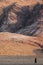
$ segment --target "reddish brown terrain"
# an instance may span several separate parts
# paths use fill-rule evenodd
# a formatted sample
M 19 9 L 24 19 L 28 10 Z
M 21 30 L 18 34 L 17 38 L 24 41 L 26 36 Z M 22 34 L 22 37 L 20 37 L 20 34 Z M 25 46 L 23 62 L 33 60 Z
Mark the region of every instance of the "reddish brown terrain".
M 43 1 L 41 0 L 0 0 L 0 55 L 8 55 L 23 56 L 36 56 L 37 54 L 35 51 L 35 50 L 40 49 L 43 44 Z M 42 16 L 38 18 L 36 15 L 37 13 L 35 10 L 36 14 L 35 15 L 32 13 L 31 13 L 33 16 L 28 15 L 31 17 L 30 19 L 29 17 L 27 22 L 27 20 L 23 20 L 26 18 L 24 17 L 23 19 L 23 15 L 26 16 L 26 14 L 28 14 L 27 12 L 25 15 L 24 11 L 25 13 L 28 9 L 27 10 L 25 10 L 26 8 L 25 7 L 27 6 L 27 9 L 29 5 L 31 7 L 29 9 L 32 10 L 34 12 L 32 9 L 33 9 L 34 5 L 38 4 L 36 3 L 40 3 L 40 5 L 38 7 L 40 6 L 40 10 L 39 8 L 40 12 L 38 11 L 41 15 L 39 16 Z M 27 23 L 26 24 L 22 22 L 26 21 Z M 33 18 L 32 17 L 36 16 L 37 17 Z M 16 3 L 16 6 L 13 4 Z M 29 22 L 30 20 L 31 24 Z M 37 7 L 36 9 L 38 10 Z M 23 8 L 24 10 L 22 10 Z M 39 53 L 38 55 L 40 55 Z
M 24 0 L 26 1 L 22 0 L 11 0 L 13 1 L 9 0 L 0 0 L 0 10 L 1 8 L 0 13 L 1 11 L 0 15 L 2 12 L 3 8 L 8 6 L 15 2 L 15 4 L 16 2 L 18 6 L 18 4 L 22 6 L 28 5 L 32 5 L 32 6 L 38 2 L 41 3 L 43 3 L 42 0 L 35 0 L 37 1 L 33 0 Z
M 31 55 L 29 56 L 33 55 L 36 55 L 34 51 L 36 49 L 41 48 L 35 43 L 41 43 L 42 44 L 43 43 L 43 39 L 42 39 L 39 37 L 33 37 L 21 35 L 15 33 L 15 34 L 10 33 L 6 32 L 8 33 L 0 33 L 0 38 L 1 36 L 0 40 L 0 44 L 1 42 L 0 47 L 0 55 L 16 55 L 14 56 L 19 55 L 24 56 L 27 55 Z

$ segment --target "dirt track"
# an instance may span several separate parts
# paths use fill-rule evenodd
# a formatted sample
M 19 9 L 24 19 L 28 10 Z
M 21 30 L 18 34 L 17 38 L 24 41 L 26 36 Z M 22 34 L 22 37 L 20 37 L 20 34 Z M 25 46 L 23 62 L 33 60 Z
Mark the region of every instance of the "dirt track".
M 43 65 L 43 58 L 41 57 L 42 58 L 37 57 L 37 63 L 35 63 L 35 57 L 23 56 L 0 56 L 0 64 L 3 65 Z

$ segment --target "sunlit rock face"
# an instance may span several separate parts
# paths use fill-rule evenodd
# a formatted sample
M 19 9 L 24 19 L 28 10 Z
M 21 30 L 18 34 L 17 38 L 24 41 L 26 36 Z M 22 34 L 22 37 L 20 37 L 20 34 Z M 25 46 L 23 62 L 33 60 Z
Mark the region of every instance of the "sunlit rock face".
M 32 35 L 34 36 L 35 35 L 40 35 L 40 37 L 43 33 L 43 4 L 39 4 L 39 3 L 33 6 L 34 7 L 26 6 L 20 6 L 18 5 L 17 7 L 16 3 L 12 3 L 14 4 L 10 5 L 3 10 L 3 14 L 1 15 L 0 16 L 0 32 L 6 32 L 17 33 L 27 35 L 33 36 Z

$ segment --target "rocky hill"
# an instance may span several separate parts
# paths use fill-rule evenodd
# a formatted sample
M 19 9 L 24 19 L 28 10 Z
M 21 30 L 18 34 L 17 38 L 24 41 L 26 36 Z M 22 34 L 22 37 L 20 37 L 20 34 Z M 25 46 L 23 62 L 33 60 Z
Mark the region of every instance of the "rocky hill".
M 33 35 L 37 35 L 43 32 L 42 30 L 43 28 L 43 4 L 40 4 L 38 3 L 35 5 L 33 7 L 28 5 L 29 6 L 20 6 L 15 4 L 17 3 L 14 3 L 10 5 L 3 9 L 3 12 L 0 16 L 0 32 L 6 32 L 17 33 L 27 35 L 31 35 L 29 36 Z
M 20 55 L 18 56 L 22 55 L 21 56 L 33 55 L 37 55 L 37 51 L 36 53 L 37 49 L 39 50 L 41 47 L 42 49 L 43 43 L 43 1 L 41 0 L 35 0 L 37 1 L 33 0 L 0 0 L 0 55 Z M 40 55 L 43 56 L 41 54 L 38 53 L 38 57 Z

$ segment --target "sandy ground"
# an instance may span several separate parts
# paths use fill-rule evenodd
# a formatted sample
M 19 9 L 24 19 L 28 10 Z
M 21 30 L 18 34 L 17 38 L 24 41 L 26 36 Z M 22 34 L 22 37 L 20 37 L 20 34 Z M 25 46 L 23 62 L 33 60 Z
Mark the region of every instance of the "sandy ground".
M 23 56 L 0 56 L 0 64 L 3 65 L 43 65 L 43 58 L 37 58 L 37 63 L 35 63 L 35 57 Z
M 0 33 L 0 55 L 9 55 L 22 56 L 33 56 L 38 55 L 33 51 L 36 49 L 41 48 L 36 44 L 34 43 L 36 42 L 42 44 L 43 44 L 43 38 L 37 37 L 26 36 L 14 33 L 13 34 L 11 33 L 5 32 L 7 33 L 4 32 L 2 33 Z

